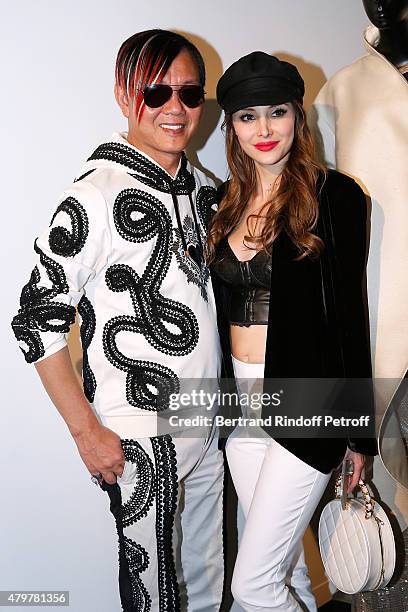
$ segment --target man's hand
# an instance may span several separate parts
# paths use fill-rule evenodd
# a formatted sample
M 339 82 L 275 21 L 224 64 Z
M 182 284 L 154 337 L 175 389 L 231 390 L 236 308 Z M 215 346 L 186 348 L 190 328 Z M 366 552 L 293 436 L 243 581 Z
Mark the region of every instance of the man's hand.
M 110 484 L 115 484 L 117 476 L 121 476 L 123 472 L 125 460 L 120 437 L 114 432 L 98 423 L 88 431 L 73 436 L 78 448 L 79 453 L 88 470 L 92 474 L 100 473 L 105 481 Z
M 91 474 L 101 473 L 107 483 L 114 484 L 118 475 L 122 475 L 125 461 L 120 438 L 116 433 L 100 424 L 83 392 L 73 368 L 68 348 L 64 348 L 35 364 L 45 388 L 51 399 L 66 423 L 77 445 L 81 458 Z

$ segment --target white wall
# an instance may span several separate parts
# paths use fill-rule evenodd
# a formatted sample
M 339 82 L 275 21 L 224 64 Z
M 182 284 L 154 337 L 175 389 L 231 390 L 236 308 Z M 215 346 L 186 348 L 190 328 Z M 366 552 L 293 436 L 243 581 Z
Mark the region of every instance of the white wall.
M 309 104 L 325 79 L 363 53 L 361 34 L 367 22 L 361 3 L 354 0 L 331 2 L 324 0 L 183 0 L 142 2 L 134 0 L 85 0 L 81 1 L 19 0 L 3 5 L 0 32 L 2 93 L 0 97 L 3 243 L 3 276 L 2 377 L 3 399 L 0 411 L 2 485 L 0 507 L 0 589 L 70 589 L 72 612 L 113 612 L 120 609 L 117 593 L 117 540 L 106 494 L 93 486 L 62 421 L 41 387 L 33 366 L 26 365 L 12 337 L 9 323 L 17 308 L 20 291 L 33 266 L 32 241 L 48 220 L 58 194 L 71 180 L 93 147 L 115 130 L 126 127 L 112 96 L 114 60 L 120 43 L 133 32 L 154 27 L 173 28 L 190 35 L 204 53 L 209 68 L 208 91 L 209 102 L 205 123 L 195 142 L 199 162 L 221 179 L 225 173 L 222 135 L 214 123 L 219 117 L 213 99 L 215 84 L 225 66 L 244 54 L 257 49 L 280 54 L 298 64 L 310 89 L 305 101 Z

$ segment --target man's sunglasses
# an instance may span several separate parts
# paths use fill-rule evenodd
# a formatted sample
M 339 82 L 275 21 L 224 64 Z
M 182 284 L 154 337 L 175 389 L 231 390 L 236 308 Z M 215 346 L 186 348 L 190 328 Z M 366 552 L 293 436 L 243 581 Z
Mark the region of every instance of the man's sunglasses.
M 203 103 L 205 93 L 204 88 L 200 85 L 189 85 L 173 86 L 161 83 L 147 86 L 143 89 L 143 95 L 145 104 L 151 108 L 158 108 L 170 100 L 174 91 L 177 91 L 179 98 L 184 105 L 190 108 L 195 108 L 199 106 Z

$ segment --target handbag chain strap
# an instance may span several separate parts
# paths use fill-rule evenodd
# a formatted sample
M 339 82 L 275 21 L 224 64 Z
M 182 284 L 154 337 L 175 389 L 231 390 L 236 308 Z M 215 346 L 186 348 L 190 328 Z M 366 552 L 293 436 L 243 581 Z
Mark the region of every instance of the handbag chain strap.
M 374 517 L 376 521 L 376 526 L 377 524 L 379 538 L 381 554 L 381 570 L 380 574 L 379 579 L 375 586 L 372 590 L 377 590 L 381 585 L 384 579 L 385 572 L 384 561 L 384 549 L 383 545 L 381 525 L 384 525 L 384 522 L 379 519 L 378 517 Z
M 371 497 L 370 493 L 368 488 L 361 478 L 358 483 L 358 487 L 359 487 L 363 495 L 364 504 L 365 508 L 365 519 L 369 519 L 372 518 L 374 510 L 375 501 L 373 497 Z M 341 475 L 336 479 L 335 492 L 336 498 L 340 498 L 341 492 Z

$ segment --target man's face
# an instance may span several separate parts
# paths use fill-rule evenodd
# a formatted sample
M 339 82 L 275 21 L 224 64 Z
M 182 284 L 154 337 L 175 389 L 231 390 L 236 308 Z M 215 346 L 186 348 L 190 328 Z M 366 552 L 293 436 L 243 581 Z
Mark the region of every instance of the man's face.
M 128 119 L 129 132 L 128 141 L 136 147 L 147 154 L 172 174 L 177 168 L 181 153 L 186 148 L 198 125 L 202 111 L 202 104 L 195 108 L 190 108 L 183 104 L 179 98 L 177 91 L 173 91 L 172 97 L 159 108 L 151 108 L 145 105 L 140 121 L 137 120 L 135 104 L 135 100 L 129 100 L 125 109 L 121 103 L 116 92 L 117 98 L 123 112 Z M 176 86 L 191 84 L 200 85 L 198 68 L 188 50 L 183 49 L 173 61 L 161 83 Z

